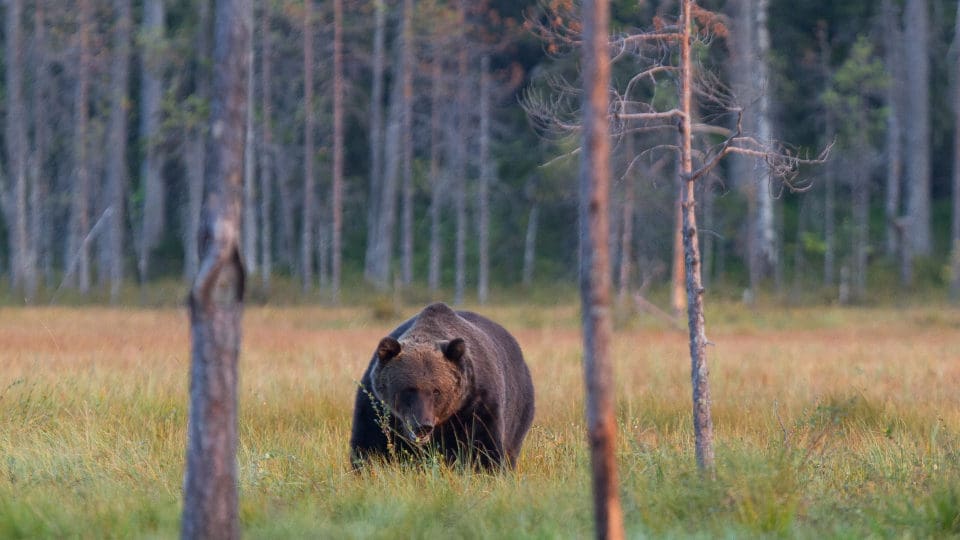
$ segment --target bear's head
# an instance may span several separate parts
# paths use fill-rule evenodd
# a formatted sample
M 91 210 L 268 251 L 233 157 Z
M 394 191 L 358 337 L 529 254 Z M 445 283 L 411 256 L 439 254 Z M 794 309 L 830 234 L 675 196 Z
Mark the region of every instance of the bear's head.
M 400 434 L 411 442 L 420 445 L 429 442 L 434 429 L 450 418 L 461 407 L 464 381 L 462 365 L 466 352 L 466 344 L 462 338 L 432 343 L 402 343 L 389 336 L 380 340 L 376 353 L 378 361 L 371 374 L 374 396 L 389 408 L 390 412 L 399 419 L 403 430 Z

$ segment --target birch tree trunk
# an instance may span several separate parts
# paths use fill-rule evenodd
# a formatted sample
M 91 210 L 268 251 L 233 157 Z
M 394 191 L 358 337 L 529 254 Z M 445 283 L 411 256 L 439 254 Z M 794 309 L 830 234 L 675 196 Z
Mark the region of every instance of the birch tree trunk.
M 401 228 L 402 232 L 401 247 L 401 283 L 407 287 L 413 282 L 413 252 L 414 248 L 413 217 L 414 188 L 413 183 L 413 156 L 414 146 L 413 123 L 413 81 L 414 59 L 414 38 L 412 29 L 413 9 L 413 0 L 403 0 L 401 20 L 402 108 L 401 126 L 402 138 L 402 205 Z
M 481 305 L 486 304 L 489 292 L 489 190 L 492 179 L 492 171 L 493 167 L 490 156 L 490 96 L 489 81 L 490 57 L 485 55 L 481 60 L 480 103 L 480 142 L 479 157 L 480 165 L 478 192 L 478 250 L 479 254 L 477 299 Z
M 380 208 L 379 201 L 381 195 L 383 179 L 383 147 L 384 143 L 383 122 L 384 68 L 384 51 L 386 16 L 385 0 L 374 0 L 374 27 L 372 69 L 370 136 L 370 186 L 367 201 L 367 241 L 365 261 L 365 277 L 370 281 L 375 281 L 374 272 L 376 264 L 379 241 Z
M 910 257 L 930 255 L 932 249 L 930 213 L 931 151 L 929 57 L 929 31 L 928 0 L 907 0 L 905 15 L 907 38 L 904 42 L 906 64 L 907 102 L 905 133 L 906 137 L 906 186 L 907 219 L 905 240 L 909 242 Z
M 304 130 L 304 172 L 301 241 L 301 270 L 302 290 L 307 291 L 311 290 L 313 280 L 314 226 L 315 222 L 314 195 L 315 184 L 314 171 L 314 135 L 315 123 L 313 106 L 314 80 L 313 21 L 313 0 L 304 0 L 303 46 L 304 72 L 304 115 L 305 119 Z
M 112 211 L 112 219 L 108 225 L 107 238 L 108 268 L 111 304 L 118 302 L 123 278 L 125 210 L 125 203 L 128 181 L 127 174 L 127 133 L 128 125 L 127 108 L 131 43 L 132 20 L 130 0 L 114 0 L 114 50 L 111 62 L 111 88 L 110 92 L 111 108 L 109 121 L 107 179 L 107 190 L 108 204 Z
M 261 17 L 261 46 L 262 50 L 261 61 L 261 122 L 260 181 L 260 241 L 261 283 L 265 294 L 269 292 L 273 268 L 272 248 L 273 198 L 273 179 L 274 173 L 273 160 L 272 115 L 271 89 L 272 75 L 271 28 L 270 21 L 271 14 L 270 3 L 266 3 L 262 6 Z
M 245 114 L 248 104 L 249 41 L 251 37 L 252 0 L 217 0 L 214 17 L 214 70 L 206 177 L 206 192 L 200 236 L 201 266 L 190 290 L 191 358 L 190 404 L 181 537 L 185 539 L 202 538 L 239 538 L 236 449 L 238 444 L 237 411 L 237 364 L 240 345 L 244 287 L 244 271 L 240 254 L 241 216 L 245 137 Z
M 140 119 L 139 138 L 144 151 L 141 162 L 140 177 L 144 187 L 144 199 L 142 205 L 142 221 L 139 241 L 138 272 L 141 284 L 146 282 L 149 272 L 151 252 L 155 248 L 163 233 L 166 211 L 166 194 L 161 172 L 161 161 L 157 151 L 155 139 L 159 130 L 163 80 L 163 46 L 165 18 L 164 0 L 146 0 L 143 6 L 143 40 L 140 88 Z
M 690 57 L 691 49 L 691 13 L 696 4 L 691 0 L 683 0 L 681 18 L 680 69 L 680 102 L 681 118 L 680 173 L 684 186 L 681 204 L 683 215 L 683 233 L 686 279 L 688 324 L 690 340 L 692 393 L 693 397 L 693 421 L 695 436 L 696 461 L 701 471 L 710 476 L 715 474 L 712 418 L 706 352 L 705 321 L 703 307 L 703 288 L 701 278 L 701 264 L 696 216 L 695 182 L 692 178 L 692 132 L 691 128 L 693 64 Z
M 340 303 L 342 260 L 342 205 L 344 158 L 343 102 L 344 93 L 343 52 L 343 7 L 342 0 L 333 0 L 334 22 L 333 65 L 333 163 L 331 204 L 332 216 L 331 293 L 331 299 L 334 304 Z
M 616 424 L 610 343 L 612 336 L 610 267 L 608 249 L 609 223 L 608 202 L 610 175 L 610 150 L 608 116 L 610 70 L 608 36 L 609 6 L 606 0 L 585 0 L 583 4 L 583 129 L 579 187 L 580 198 L 579 211 L 581 255 L 580 288 L 581 294 L 588 437 L 591 453 L 596 537 L 604 539 L 619 539 L 624 537 L 616 458 Z
M 440 170 L 440 152 L 442 137 L 440 122 L 441 118 L 442 74 L 442 63 L 439 57 L 439 46 L 434 54 L 431 77 L 430 156 L 429 171 L 431 191 L 431 202 L 429 210 L 430 220 L 430 237 L 428 273 L 428 287 L 431 292 L 436 292 L 440 284 L 440 269 L 442 257 L 441 228 L 441 213 L 442 195 L 444 186 Z

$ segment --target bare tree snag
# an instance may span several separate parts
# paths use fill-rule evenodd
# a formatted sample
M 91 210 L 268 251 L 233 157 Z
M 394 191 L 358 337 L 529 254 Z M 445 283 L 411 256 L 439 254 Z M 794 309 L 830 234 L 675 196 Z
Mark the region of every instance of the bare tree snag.
M 714 475 L 713 432 L 706 352 L 705 322 L 703 308 L 703 296 L 704 290 L 701 279 L 701 265 L 696 217 L 695 188 L 692 157 L 692 126 L 690 121 L 692 108 L 693 79 L 692 75 L 693 65 L 690 57 L 692 37 L 691 32 L 691 14 L 694 4 L 693 0 L 684 0 L 681 13 L 680 66 L 680 108 L 683 113 L 680 117 L 680 173 L 683 184 L 681 203 L 683 223 L 683 237 L 687 300 L 688 325 L 690 341 L 691 372 L 696 461 L 701 471 Z
M 616 420 L 614 412 L 614 392 L 610 348 L 612 334 L 610 265 L 608 249 L 609 225 L 610 142 L 608 117 L 610 69 L 608 42 L 609 6 L 607 0 L 584 0 L 583 5 L 583 128 L 579 189 L 580 197 L 579 212 L 581 256 L 580 282 L 586 392 L 586 415 L 591 455 L 596 536 L 602 539 L 619 539 L 624 537 L 622 512 L 620 504 L 615 448 L 616 436 Z
M 252 0 L 217 0 L 214 15 L 214 38 L 213 87 L 206 168 L 205 197 L 199 235 L 200 267 L 189 294 L 192 348 L 189 420 L 181 534 L 183 538 L 239 538 L 237 471 L 237 362 L 239 353 L 245 275 L 240 255 L 242 198 L 249 60 L 248 45 L 251 38 Z
M 127 189 L 127 130 L 128 124 L 127 109 L 132 19 L 130 0 L 114 0 L 114 13 L 116 20 L 114 34 L 114 56 L 112 60 L 111 71 L 109 134 L 107 173 L 107 195 L 112 214 L 107 235 L 108 268 L 111 304 L 119 300 L 120 289 L 123 279 L 123 248 L 125 217 L 124 206 Z

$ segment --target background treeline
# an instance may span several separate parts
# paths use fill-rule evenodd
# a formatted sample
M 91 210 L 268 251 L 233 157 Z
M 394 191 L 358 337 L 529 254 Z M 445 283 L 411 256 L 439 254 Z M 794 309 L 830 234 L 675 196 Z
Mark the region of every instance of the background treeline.
M 577 280 L 576 126 L 556 130 L 579 104 L 562 90 L 577 87 L 577 58 L 562 41 L 543 40 L 536 27 L 575 28 L 576 20 L 554 19 L 570 2 L 399 0 L 266 0 L 255 4 L 242 245 L 253 293 L 267 300 L 292 283 L 318 300 L 334 301 L 371 290 L 446 291 L 454 301 L 508 299 L 521 290 Z M 714 85 L 732 89 L 745 111 L 741 122 L 755 136 L 789 142 L 801 156 L 835 143 L 829 164 L 800 170 L 802 192 L 772 181 L 756 159 L 732 159 L 700 185 L 704 278 L 713 291 L 737 296 L 774 292 L 782 298 L 861 302 L 898 290 L 944 290 L 950 279 L 951 246 L 960 235 L 954 196 L 957 62 L 956 3 L 939 0 L 827 1 L 735 0 L 703 4 L 717 13 L 714 44 L 697 59 L 719 76 Z M 197 227 L 201 205 L 211 66 L 211 2 L 200 0 L 6 0 L 2 7 L 2 103 L 0 265 L 9 297 L 18 303 L 73 297 L 121 301 L 138 286 L 190 277 L 197 271 Z M 653 144 L 643 133 L 616 138 L 611 242 L 615 282 L 626 299 L 633 291 L 667 290 L 674 259 L 676 179 L 672 160 L 638 150 Z M 657 15 L 676 8 L 671 2 L 617 1 L 612 6 L 613 26 L 620 35 L 656 25 Z M 531 107 L 549 102 L 556 121 L 549 125 L 527 115 Z M 629 79 L 635 66 L 628 60 L 614 63 L 614 86 Z M 676 100 L 671 89 L 652 89 L 651 102 Z M 706 122 L 714 112 L 705 106 L 700 112 Z

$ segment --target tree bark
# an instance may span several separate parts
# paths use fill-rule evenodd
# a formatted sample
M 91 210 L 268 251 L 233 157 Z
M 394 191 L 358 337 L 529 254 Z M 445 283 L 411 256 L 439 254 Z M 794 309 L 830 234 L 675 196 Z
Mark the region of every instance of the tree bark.
M 244 284 L 244 271 L 240 254 L 240 237 L 245 137 L 245 112 L 248 106 L 247 77 L 250 68 L 248 50 L 251 33 L 252 3 L 248 0 L 217 0 L 214 17 L 214 73 L 211 109 L 209 149 L 205 171 L 207 181 L 200 237 L 201 265 L 190 292 L 190 312 L 192 347 L 189 420 L 181 538 L 239 538 L 237 471 L 237 365 L 241 336 Z
M 109 123 L 109 133 L 107 175 L 107 190 L 108 204 L 112 211 L 112 218 L 108 226 L 107 238 L 108 268 L 111 304 L 118 302 L 123 280 L 125 205 L 128 181 L 127 174 L 127 140 L 128 119 L 127 112 L 132 23 L 131 6 L 130 0 L 114 0 L 114 50 L 111 62 L 111 107 Z
M 609 6 L 606 0 L 585 0 L 583 4 L 583 128 L 579 188 L 580 197 L 579 212 L 581 256 L 580 287 L 581 294 L 588 433 L 591 456 L 596 534 L 597 538 L 619 539 L 624 537 L 622 510 L 620 505 L 616 456 L 616 426 L 612 364 L 610 345 L 612 335 L 610 270 L 608 249 L 609 215 L 610 150 L 608 116 L 610 70 L 608 36 Z
M 383 181 L 383 155 L 384 147 L 383 119 L 385 30 L 386 22 L 386 9 L 385 0 L 374 0 L 374 26 L 371 101 L 370 138 L 370 185 L 367 206 L 367 241 L 365 261 L 365 277 L 370 281 L 376 282 L 374 275 L 376 265 L 379 242 L 380 207 L 379 202 Z
M 401 227 L 402 231 L 401 250 L 401 282 L 405 287 L 413 283 L 413 252 L 414 248 L 413 217 L 414 192 L 413 179 L 413 155 L 414 147 L 413 124 L 413 81 L 414 59 L 414 38 L 412 29 L 413 9 L 413 0 L 403 0 L 402 9 L 401 35 L 402 111 L 401 124 L 402 140 L 402 206 Z
M 478 201 L 478 285 L 477 289 L 478 301 L 481 305 L 486 304 L 489 292 L 489 229 L 490 225 L 489 206 L 489 189 L 492 181 L 493 167 L 490 156 L 490 97 L 489 80 L 490 60 L 489 56 L 483 56 L 481 63 L 480 100 L 480 118 L 479 181 L 477 197 Z
M 333 162 L 331 203 L 332 209 L 331 300 L 335 304 L 340 303 L 342 260 L 342 205 L 344 158 L 343 99 L 344 90 L 343 55 L 343 9 L 342 0 L 333 0 L 334 22 L 333 67 Z
M 303 38 L 304 80 L 304 172 L 301 241 L 301 250 L 300 271 L 303 291 L 311 290 L 313 280 L 314 228 L 315 221 L 314 196 L 315 183 L 314 172 L 314 135 L 315 123 L 313 107 L 314 79 L 313 23 L 313 0 L 305 0 L 304 5 Z
M 162 93 L 163 89 L 163 48 L 161 43 L 164 38 L 165 18 L 164 0 L 146 0 L 143 7 L 143 36 L 145 43 L 142 49 L 142 59 L 140 89 L 140 117 L 139 138 L 144 150 L 141 163 L 140 175 L 144 188 L 144 199 L 142 205 L 142 222 L 139 241 L 138 272 L 141 284 L 145 283 L 149 274 L 151 253 L 163 235 L 166 211 L 166 193 L 161 171 L 161 161 L 157 151 L 155 139 L 159 131 Z
M 683 0 L 681 17 L 680 78 L 679 98 L 681 111 L 680 126 L 681 145 L 680 150 L 680 173 L 684 186 L 681 204 L 683 215 L 683 233 L 686 279 L 688 324 L 690 340 L 692 390 L 693 399 L 693 422 L 695 434 L 696 461 L 701 471 L 712 477 L 715 473 L 711 408 L 706 352 L 705 321 L 703 307 L 703 288 L 701 278 L 701 264 L 696 216 L 695 182 L 692 178 L 692 132 L 691 128 L 693 64 L 691 60 L 691 13 L 695 4 L 692 0 Z
M 261 46 L 262 50 L 261 61 L 261 123 L 260 180 L 260 241 L 261 283 L 265 294 L 269 292 L 273 268 L 272 248 L 273 198 L 273 156 L 271 84 L 272 78 L 271 28 L 270 21 L 271 14 L 270 3 L 263 3 L 261 15 Z
M 931 142 L 930 115 L 929 47 L 930 36 L 927 0 L 907 0 L 905 13 L 906 29 L 905 51 L 907 80 L 906 140 L 906 154 L 907 216 L 905 240 L 909 241 L 909 258 L 929 255 L 932 249 L 930 211 Z
M 685 271 L 683 237 L 683 225 L 682 200 L 685 184 L 679 180 L 674 213 L 673 241 L 672 248 L 673 259 L 671 269 L 671 301 L 672 315 L 679 316 L 686 306 L 685 281 Z

